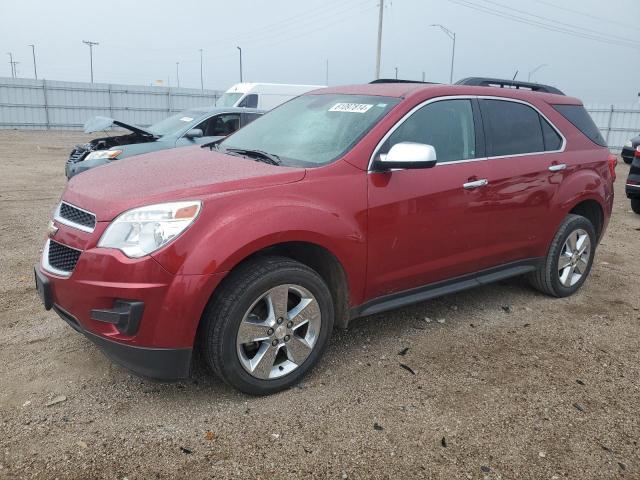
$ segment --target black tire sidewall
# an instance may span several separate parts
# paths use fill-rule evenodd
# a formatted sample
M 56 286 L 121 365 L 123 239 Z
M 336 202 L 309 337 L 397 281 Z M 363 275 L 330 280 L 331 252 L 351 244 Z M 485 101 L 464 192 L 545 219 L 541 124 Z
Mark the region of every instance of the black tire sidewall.
M 315 364 L 323 353 L 333 328 L 333 307 L 331 295 L 326 285 L 316 273 L 307 269 L 285 267 L 272 271 L 251 284 L 241 295 L 239 300 L 226 312 L 220 332 L 223 341 L 219 344 L 222 351 L 217 353 L 221 361 L 219 366 L 220 372 L 225 380 L 233 386 L 246 393 L 257 395 L 269 394 L 286 388 L 298 382 Z M 243 367 L 239 360 L 237 352 L 236 339 L 239 326 L 246 312 L 254 301 L 270 289 L 281 284 L 297 284 L 309 290 L 317 300 L 320 309 L 322 321 L 319 335 L 315 345 L 309 357 L 297 368 L 289 374 L 277 379 L 269 380 L 261 380 L 250 375 Z
M 550 269 L 549 273 L 552 286 L 554 291 L 558 297 L 566 297 L 571 295 L 577 291 L 583 285 L 590 273 L 596 253 L 597 239 L 594 227 L 589 220 L 581 216 L 573 215 L 567 219 L 561 228 L 552 249 L 550 250 L 548 264 Z M 558 267 L 559 257 L 563 247 L 569 235 L 580 228 L 588 233 L 591 244 L 591 252 L 588 264 L 586 270 L 579 281 L 574 285 L 570 287 L 565 287 L 560 281 L 558 273 Z
M 633 212 L 637 214 L 640 214 L 640 199 L 631 199 L 631 207 Z

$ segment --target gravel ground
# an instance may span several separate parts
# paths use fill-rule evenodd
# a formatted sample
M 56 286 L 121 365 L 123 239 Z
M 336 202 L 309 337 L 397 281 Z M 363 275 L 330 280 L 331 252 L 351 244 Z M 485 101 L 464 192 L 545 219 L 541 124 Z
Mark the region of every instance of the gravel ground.
M 570 299 L 552 299 L 535 292 L 520 278 L 353 322 L 348 331 L 336 332 L 322 361 L 299 387 L 265 398 L 246 397 L 210 377 L 200 368 L 184 383 L 162 384 L 141 380 L 109 362 L 90 342 L 72 330 L 52 312 L 45 312 L 35 294 L 31 268 L 37 261 L 52 210 L 65 183 L 63 165 L 71 146 L 87 138 L 75 132 L 0 132 L 0 478 L 118 479 L 189 478 L 533 478 L 537 479 L 640 478 L 640 284 L 639 217 L 632 214 L 622 188 L 629 167 L 619 165 L 614 219 L 599 249 L 591 277 L 582 290 Z

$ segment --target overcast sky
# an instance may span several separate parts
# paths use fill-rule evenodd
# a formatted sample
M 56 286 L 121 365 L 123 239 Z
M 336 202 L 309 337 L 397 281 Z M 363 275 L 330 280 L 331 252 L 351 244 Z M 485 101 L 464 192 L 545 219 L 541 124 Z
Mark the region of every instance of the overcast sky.
M 150 84 L 156 79 L 176 85 L 176 62 L 180 62 L 180 86 L 200 88 L 200 47 L 204 52 L 204 88 L 224 89 L 239 81 L 238 45 L 243 48 L 244 81 L 324 84 L 328 58 L 330 85 L 367 82 L 374 78 L 378 9 L 378 0 L 295 0 L 167 1 L 0 0 L 0 44 L 4 61 L 0 65 L 0 76 L 11 76 L 8 52 L 14 53 L 19 77 L 33 77 L 30 43 L 36 45 L 38 77 L 58 80 L 89 81 L 89 51 L 82 39 L 100 42 L 94 49 L 94 74 L 96 82 Z M 397 0 L 385 0 L 381 76 L 393 77 L 397 66 L 400 78 L 421 79 L 423 70 L 428 81 L 448 82 L 452 40 L 430 24 L 442 24 L 457 34 L 454 81 L 467 76 L 512 77 L 518 69 L 518 79 L 526 80 L 530 71 L 545 63 L 531 79 L 549 83 L 587 102 L 635 103 L 640 91 L 640 0 Z

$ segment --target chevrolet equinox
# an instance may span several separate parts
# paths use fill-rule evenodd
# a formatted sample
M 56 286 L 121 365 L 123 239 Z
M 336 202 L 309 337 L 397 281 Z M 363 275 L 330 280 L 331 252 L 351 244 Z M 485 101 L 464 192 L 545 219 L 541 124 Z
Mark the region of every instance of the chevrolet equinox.
M 35 268 L 36 286 L 46 309 L 52 309 L 70 325 L 97 344 L 110 358 L 142 376 L 167 380 L 187 377 L 197 350 L 212 372 L 237 389 L 250 394 L 268 394 L 292 386 L 319 360 L 335 326 L 345 328 L 350 320 L 514 276 L 527 275 L 535 288 L 554 297 L 568 297 L 583 285 L 591 269 L 595 251 L 611 216 L 616 162 L 581 102 L 552 87 L 474 78 L 451 85 L 385 82 L 316 90 L 293 99 L 218 143 L 156 152 L 91 170 L 70 180 L 53 215 L 40 264 Z

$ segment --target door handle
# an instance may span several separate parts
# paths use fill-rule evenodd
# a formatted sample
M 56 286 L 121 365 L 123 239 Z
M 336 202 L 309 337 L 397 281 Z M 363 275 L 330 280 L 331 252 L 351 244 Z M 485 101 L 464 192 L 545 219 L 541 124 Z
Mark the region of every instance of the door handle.
M 485 186 L 489 183 L 487 179 L 481 179 L 476 181 L 468 182 L 463 184 L 463 188 L 468 190 L 473 189 L 474 189 Z
M 567 165 L 563 163 L 561 164 L 555 164 L 548 167 L 548 170 L 552 172 L 556 172 L 564 170 L 567 168 Z

